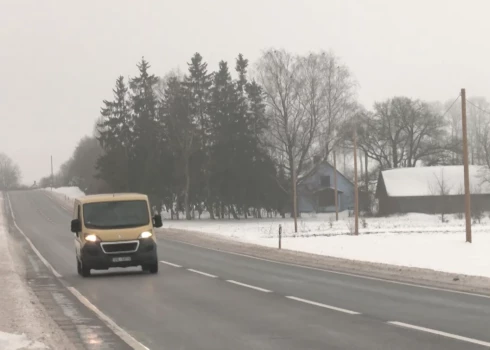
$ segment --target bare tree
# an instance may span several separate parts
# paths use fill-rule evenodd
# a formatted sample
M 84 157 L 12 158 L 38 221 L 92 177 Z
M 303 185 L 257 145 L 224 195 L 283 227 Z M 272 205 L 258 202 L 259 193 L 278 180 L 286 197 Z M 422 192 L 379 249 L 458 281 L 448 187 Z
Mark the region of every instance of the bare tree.
M 302 172 L 309 152 L 318 130 L 320 102 L 323 93 L 317 73 L 318 63 L 315 59 L 301 59 L 283 50 L 267 50 L 257 64 L 258 78 L 264 89 L 268 106 L 267 112 L 270 125 L 269 135 L 270 139 L 269 145 L 279 162 L 285 161 L 283 165 L 290 177 L 293 208 L 292 212 L 295 223 L 295 232 L 297 232 L 297 205 L 296 192 L 298 175 Z
M 21 176 L 20 170 L 17 164 L 14 163 L 12 159 L 5 154 L 0 152 L 0 190 L 10 190 L 14 189 L 19 186 L 20 182 Z
M 320 114 L 319 129 L 319 145 L 324 156 L 327 160 L 331 151 L 341 140 L 336 137 L 337 132 L 353 109 L 355 97 L 355 91 L 357 83 L 348 68 L 332 53 L 321 52 L 318 54 L 312 54 L 309 58 L 314 58 L 318 63 L 319 66 L 316 73 L 321 80 L 322 92 L 322 109 Z
M 456 148 L 448 136 L 448 130 L 446 120 L 428 104 L 424 102 L 403 97 L 397 97 L 375 104 L 374 113 L 364 113 L 362 120 L 364 129 L 368 131 L 361 136 L 360 147 L 373 159 L 378 163 L 380 168 L 385 169 L 403 167 L 413 167 L 422 162 L 429 164 L 433 163 L 437 164 L 437 160 L 446 152 Z

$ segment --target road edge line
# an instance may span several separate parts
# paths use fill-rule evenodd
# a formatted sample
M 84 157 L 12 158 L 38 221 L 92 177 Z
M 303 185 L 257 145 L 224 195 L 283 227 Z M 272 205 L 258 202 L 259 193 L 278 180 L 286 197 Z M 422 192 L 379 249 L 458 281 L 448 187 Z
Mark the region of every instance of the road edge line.
M 136 350 L 151 350 L 141 343 L 129 334 L 129 333 L 119 326 L 109 317 L 101 311 L 84 296 L 75 288 L 71 286 L 65 286 L 81 303 L 92 311 L 118 336 L 131 347 Z
M 59 279 L 62 285 L 69 291 L 85 306 L 94 312 L 101 321 L 128 345 L 135 350 L 150 350 L 150 349 L 132 337 L 129 333 L 119 326 L 109 317 L 102 312 L 75 288 L 67 285 L 62 279 L 62 275 L 57 272 L 54 268 L 42 255 L 37 249 L 29 238 L 20 228 L 17 224 L 14 212 L 13 211 L 10 199 L 10 195 L 6 192 L 11 217 L 16 228 L 26 240 L 31 248 L 47 268 L 53 273 L 55 277 Z
M 407 286 L 430 290 L 447 292 L 450 293 L 458 294 L 490 299 L 490 295 L 479 294 L 477 293 L 467 292 L 450 289 L 439 287 L 434 287 L 425 285 L 382 278 L 359 274 L 344 272 L 304 265 L 273 260 L 256 256 L 208 247 L 203 246 L 174 239 L 163 237 L 162 239 L 172 242 L 179 243 L 222 253 L 234 255 L 273 263 L 288 266 L 296 267 L 318 271 L 326 272 L 334 274 L 346 276 L 389 283 L 394 284 Z M 234 243 L 245 243 L 247 242 L 234 241 Z M 271 248 L 264 246 L 257 246 L 261 248 Z M 357 260 L 361 262 L 363 261 Z
M 10 199 L 10 196 L 7 192 L 7 198 L 11 215 L 13 222 L 14 225 L 19 232 L 20 232 L 31 248 L 43 263 L 58 279 L 62 278 L 62 276 L 42 255 L 34 245 L 30 239 L 23 231 L 18 225 L 13 211 Z

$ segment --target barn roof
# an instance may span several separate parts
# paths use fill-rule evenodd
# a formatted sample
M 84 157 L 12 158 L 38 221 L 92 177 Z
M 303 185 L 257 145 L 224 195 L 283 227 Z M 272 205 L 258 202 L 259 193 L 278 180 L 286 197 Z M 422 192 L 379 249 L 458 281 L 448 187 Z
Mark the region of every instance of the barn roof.
M 445 193 L 448 195 L 456 195 L 464 193 L 464 169 L 462 165 L 454 166 L 415 167 L 409 168 L 400 168 L 382 171 L 382 176 L 388 196 L 393 197 L 403 197 L 436 196 L 441 194 L 441 184 L 444 183 Z M 483 177 L 487 169 L 482 166 L 469 166 L 470 184 L 470 189 L 471 193 L 475 193 L 490 194 L 490 183 L 484 181 Z

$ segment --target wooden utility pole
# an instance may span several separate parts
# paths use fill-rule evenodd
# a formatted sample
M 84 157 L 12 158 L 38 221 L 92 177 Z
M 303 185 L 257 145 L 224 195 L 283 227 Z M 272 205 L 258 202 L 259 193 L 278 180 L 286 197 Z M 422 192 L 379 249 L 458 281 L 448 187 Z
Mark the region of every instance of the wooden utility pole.
M 367 194 L 369 191 L 369 181 L 368 164 L 368 153 L 366 152 L 364 152 L 365 158 L 365 164 L 364 162 L 365 168 L 365 188 Z
M 359 209 L 358 186 L 357 161 L 357 130 L 356 132 L 357 125 L 354 125 L 354 133 L 353 137 L 354 145 L 354 156 L 353 154 L 354 162 L 354 203 L 355 223 L 355 235 L 359 235 Z
M 336 221 L 338 221 L 339 215 L 338 200 L 338 196 L 337 177 L 337 173 L 336 158 L 335 147 L 333 150 L 333 155 L 334 175 L 334 192 L 335 200 L 334 198 L 335 206 Z
M 54 185 L 54 181 L 53 166 L 53 158 L 51 154 L 51 190 L 53 190 Z
M 297 190 L 296 175 L 296 171 L 295 166 L 293 161 L 292 171 L 292 175 L 293 193 L 293 207 L 294 227 L 294 232 L 297 233 Z
M 472 243 L 471 222 L 471 199 L 470 195 L 469 172 L 469 168 L 467 131 L 466 110 L 466 94 L 465 89 L 461 89 L 462 113 L 462 123 L 463 145 L 464 178 L 465 198 L 465 208 L 466 230 L 466 242 Z

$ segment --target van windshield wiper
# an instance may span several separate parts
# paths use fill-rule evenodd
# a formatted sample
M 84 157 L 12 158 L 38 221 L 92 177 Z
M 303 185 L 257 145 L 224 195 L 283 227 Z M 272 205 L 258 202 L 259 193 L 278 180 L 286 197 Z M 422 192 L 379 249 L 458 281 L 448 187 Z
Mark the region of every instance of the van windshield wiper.
M 138 224 L 134 224 L 116 225 L 103 225 L 91 224 L 87 224 L 85 225 L 89 228 L 96 229 L 114 229 L 129 228 L 133 228 L 143 226 L 144 226 L 148 223 L 136 223 Z

